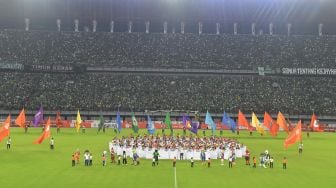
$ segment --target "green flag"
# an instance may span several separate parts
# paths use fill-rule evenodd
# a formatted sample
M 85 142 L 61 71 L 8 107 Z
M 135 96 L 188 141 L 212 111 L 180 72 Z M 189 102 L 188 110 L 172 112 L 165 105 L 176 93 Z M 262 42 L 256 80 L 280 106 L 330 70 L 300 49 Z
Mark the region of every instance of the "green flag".
M 98 132 L 101 132 L 99 131 L 103 128 L 104 124 L 104 119 L 102 115 L 100 115 L 100 121 L 98 127 Z
M 138 128 L 138 123 L 135 117 L 134 112 L 132 112 L 132 128 L 135 133 L 138 133 L 139 127 Z
M 173 130 L 170 117 L 170 113 L 168 111 L 165 118 L 165 125 L 170 129 L 171 133 L 172 136 L 173 134 Z

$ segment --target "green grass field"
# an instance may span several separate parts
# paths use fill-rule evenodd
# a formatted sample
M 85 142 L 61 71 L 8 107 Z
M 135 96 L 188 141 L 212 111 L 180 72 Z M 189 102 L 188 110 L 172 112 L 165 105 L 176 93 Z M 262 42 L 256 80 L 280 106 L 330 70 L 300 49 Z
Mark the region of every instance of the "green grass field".
M 97 134 L 97 129 L 87 129 L 85 134 L 76 133 L 74 129 L 62 129 L 60 134 L 56 134 L 56 130 L 52 128 L 52 134 L 55 140 L 55 151 L 50 151 L 49 146 L 49 138 L 40 145 L 31 144 L 41 134 L 41 129 L 31 128 L 26 135 L 23 129 L 11 128 L 12 146 L 11 150 L 6 150 L 6 138 L 1 142 L 0 153 L 0 185 L 4 188 L 31 187 L 61 188 L 74 187 L 78 188 L 93 187 L 126 187 L 175 188 L 174 173 L 171 160 L 161 160 L 159 166 L 152 168 L 150 160 L 141 160 L 140 166 L 129 165 L 125 166 L 118 166 L 108 163 L 104 168 L 101 164 L 101 154 L 103 150 L 108 150 L 108 143 L 115 135 L 111 129 L 104 133 Z M 302 156 L 298 156 L 297 144 L 292 146 L 286 151 L 283 147 L 283 141 L 286 135 L 282 134 L 276 138 L 268 136 L 262 137 L 256 133 L 252 136 L 248 136 L 248 132 L 243 132 L 238 136 L 228 132 L 224 132 L 224 136 L 237 138 L 239 142 L 247 145 L 251 152 L 251 156 L 258 155 L 267 148 L 275 159 L 274 169 L 253 168 L 245 165 L 243 159 L 239 159 L 233 168 L 229 170 L 227 160 L 224 166 L 220 166 L 220 160 L 213 161 L 211 168 L 203 167 L 197 160 L 193 169 L 188 161 L 177 161 L 176 174 L 178 188 L 201 187 L 272 187 L 336 187 L 336 135 L 332 133 L 311 133 L 309 138 L 303 135 L 304 150 Z M 93 167 L 84 167 L 83 162 L 75 167 L 71 167 L 71 155 L 77 148 L 81 149 L 81 155 L 85 149 L 89 149 L 93 154 Z M 282 169 L 282 160 L 285 155 L 288 159 L 287 171 Z M 122 134 L 127 135 L 132 131 L 123 129 Z

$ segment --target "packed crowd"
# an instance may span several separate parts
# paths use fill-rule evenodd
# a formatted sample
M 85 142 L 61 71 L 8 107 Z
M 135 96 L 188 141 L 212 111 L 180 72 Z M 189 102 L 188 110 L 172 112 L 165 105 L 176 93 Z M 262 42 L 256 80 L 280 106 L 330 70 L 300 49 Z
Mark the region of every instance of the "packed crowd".
M 181 75 L 165 75 L 98 73 L 68 74 L 61 73 L 53 74 L 10 72 L 2 72 L 0 79 L 0 109 L 17 110 L 24 106 L 28 109 L 35 110 L 42 104 L 45 110 L 78 110 L 97 111 L 101 110 L 108 111 L 116 111 L 119 106 L 119 111 L 175 110 L 207 112 L 206 111 L 221 113 L 225 111 L 235 113 L 240 109 L 249 112 L 263 113 L 267 111 L 274 114 L 280 111 L 293 115 L 317 113 L 326 115 L 336 113 L 335 106 L 335 95 L 336 83 L 334 77 L 305 77 L 231 76 Z
M 78 33 L 72 32 L 30 31 L 30 32 L 11 30 L 0 30 L 0 62 L 28 64 L 61 64 L 71 65 L 76 63 L 80 63 L 88 65 L 107 65 L 119 67 L 194 68 L 219 69 L 243 69 L 248 70 L 255 69 L 260 66 L 272 69 L 287 67 L 298 67 L 311 68 L 315 67 L 324 68 L 334 68 L 336 59 L 336 36 L 325 36 L 321 37 L 315 36 L 283 36 L 277 35 L 273 36 L 265 35 L 258 36 L 246 35 L 212 35 L 182 34 L 171 34 L 153 33 L 149 34 L 141 33 L 96 33 L 82 32 Z

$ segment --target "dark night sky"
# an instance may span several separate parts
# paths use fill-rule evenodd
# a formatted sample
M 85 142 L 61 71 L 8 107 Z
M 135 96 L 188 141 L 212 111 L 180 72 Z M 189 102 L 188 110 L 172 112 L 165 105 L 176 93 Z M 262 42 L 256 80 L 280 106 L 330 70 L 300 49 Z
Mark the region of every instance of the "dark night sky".
M 197 28 L 197 21 L 203 21 L 205 32 L 214 32 L 214 23 L 219 22 L 230 32 L 233 21 L 239 24 L 239 33 L 250 33 L 250 23 L 256 22 L 257 28 L 267 30 L 269 22 L 274 22 L 274 29 L 276 33 L 285 33 L 286 29 L 286 23 L 290 22 L 293 26 L 293 33 L 302 34 L 317 34 L 317 23 L 324 23 L 324 34 L 336 34 L 336 0 L 0 0 L 0 28 L 13 28 L 24 29 L 24 17 L 30 18 L 31 22 L 31 29 L 48 29 L 52 30 L 56 29 L 56 18 L 62 19 L 62 30 L 69 30 L 73 28 L 73 20 L 77 17 L 80 21 L 80 29 L 84 26 L 91 27 L 93 18 L 98 21 L 98 31 L 108 31 L 109 27 L 109 22 L 113 19 L 116 23 L 116 30 L 121 31 L 125 30 L 127 21 L 132 20 L 136 31 L 143 32 L 145 20 L 151 20 L 151 30 L 160 32 L 163 20 L 168 20 L 170 27 L 175 23 L 176 25 L 182 20 L 186 22 L 186 28 L 187 32 L 196 32 Z

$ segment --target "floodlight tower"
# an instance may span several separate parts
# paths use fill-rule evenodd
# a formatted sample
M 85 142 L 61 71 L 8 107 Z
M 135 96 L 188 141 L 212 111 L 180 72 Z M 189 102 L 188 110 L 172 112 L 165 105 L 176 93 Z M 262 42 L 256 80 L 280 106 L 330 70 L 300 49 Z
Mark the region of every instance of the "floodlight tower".
M 293 24 L 289 23 L 287 25 L 287 35 L 290 36 L 292 31 L 292 25 Z
M 181 34 L 184 34 L 185 30 L 185 23 L 183 22 L 181 22 Z
M 128 33 L 132 33 L 132 29 L 133 23 L 134 22 L 130 21 L 128 23 Z
M 256 31 L 255 33 L 256 29 L 255 31 L 256 25 L 254 22 L 251 24 L 251 33 L 254 37 L 256 33 Z
M 234 23 L 233 25 L 234 35 L 237 35 L 238 34 L 237 29 L 237 23 Z
M 114 23 L 113 19 L 110 23 L 110 33 L 113 33 L 114 31 Z
M 323 24 L 321 23 L 319 24 L 318 25 L 318 35 L 321 36 L 323 35 Z
M 80 20 L 76 19 L 74 21 L 74 30 L 75 32 L 79 32 L 79 21 Z
M 98 21 L 94 20 L 92 22 L 93 29 L 92 27 L 92 32 L 96 32 L 97 26 L 97 22 Z
M 219 35 L 220 33 L 220 23 L 216 23 L 216 34 Z
M 163 24 L 163 30 L 164 34 L 167 34 L 168 24 L 166 20 Z
M 25 31 L 29 31 L 30 23 L 30 19 L 29 18 L 25 18 Z
M 287 25 L 287 35 L 290 36 L 291 34 L 292 25 L 293 24 L 289 23 Z
M 150 33 L 149 32 L 150 23 L 151 22 L 147 21 L 145 23 L 146 32 L 145 30 L 146 34 Z
M 198 22 L 198 32 L 200 36 L 202 34 L 203 24 L 202 22 Z
M 59 33 L 61 30 L 61 21 L 62 20 L 58 19 L 56 20 L 57 30 Z

